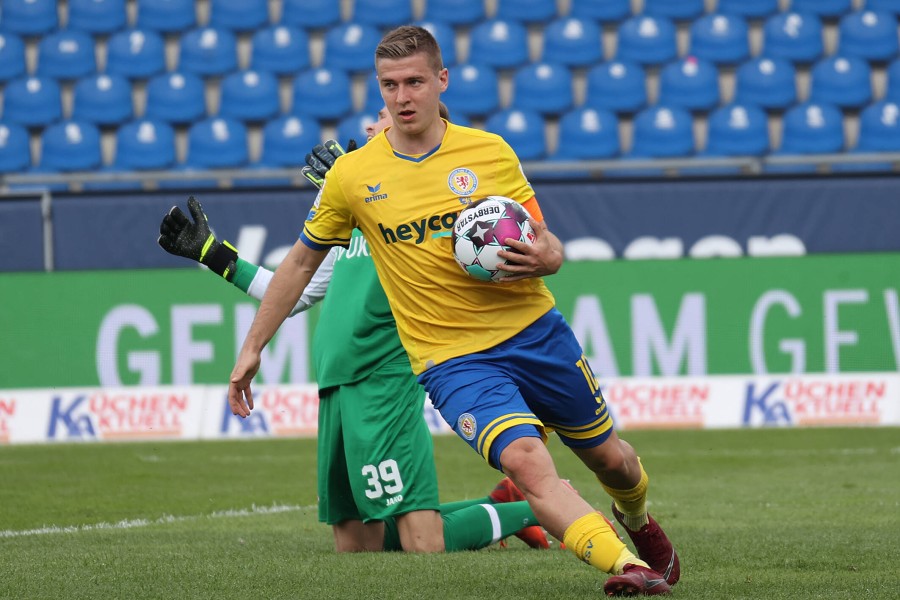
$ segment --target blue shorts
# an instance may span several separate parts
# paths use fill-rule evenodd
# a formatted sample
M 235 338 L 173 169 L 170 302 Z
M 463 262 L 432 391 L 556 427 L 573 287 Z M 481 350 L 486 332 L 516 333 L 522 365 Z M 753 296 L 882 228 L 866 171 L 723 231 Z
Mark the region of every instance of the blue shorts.
M 613 422 L 594 375 L 575 336 L 561 314 L 555 308 L 551 310 L 514 337 L 484 351 L 457 357 L 427 369 L 419 378 L 435 407 L 453 430 L 493 466 L 502 470 L 499 457 L 508 444 L 519 437 L 547 437 L 547 433 L 554 430 L 565 445 L 575 448 L 589 448 L 602 444 L 613 431 Z

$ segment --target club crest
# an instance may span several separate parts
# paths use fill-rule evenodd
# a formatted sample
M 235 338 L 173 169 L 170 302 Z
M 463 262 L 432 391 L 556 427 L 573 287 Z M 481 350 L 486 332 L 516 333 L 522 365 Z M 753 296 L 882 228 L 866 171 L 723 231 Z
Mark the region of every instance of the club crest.
M 448 178 L 448 185 L 450 189 L 455 195 L 465 197 L 472 196 L 477 188 L 478 184 L 478 179 L 474 172 L 466 168 L 457 168 L 452 171 Z

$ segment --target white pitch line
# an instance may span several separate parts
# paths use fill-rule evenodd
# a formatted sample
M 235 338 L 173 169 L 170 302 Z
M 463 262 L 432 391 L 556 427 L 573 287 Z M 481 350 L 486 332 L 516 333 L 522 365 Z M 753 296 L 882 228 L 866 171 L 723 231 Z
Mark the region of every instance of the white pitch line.
M 314 507 L 306 507 L 294 505 L 282 505 L 260 506 L 253 505 L 250 509 L 236 509 L 213 512 L 209 514 L 184 516 L 165 515 L 156 519 L 127 519 L 114 523 L 103 522 L 99 523 L 71 526 L 47 526 L 39 528 L 26 530 L 0 530 L 0 538 L 11 538 L 55 534 L 78 533 L 99 530 L 107 530 L 130 529 L 155 525 L 192 521 L 207 518 L 211 519 L 269 515 L 279 513 L 292 512 Z

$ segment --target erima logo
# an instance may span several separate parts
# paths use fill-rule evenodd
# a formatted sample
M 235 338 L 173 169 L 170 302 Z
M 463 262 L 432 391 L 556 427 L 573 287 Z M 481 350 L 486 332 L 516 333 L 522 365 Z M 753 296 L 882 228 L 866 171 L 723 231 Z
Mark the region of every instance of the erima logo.
M 425 241 L 428 232 L 433 232 L 429 237 L 434 238 L 449 235 L 459 212 L 449 212 L 442 215 L 436 215 L 417 221 L 399 225 L 394 229 L 386 227 L 379 222 L 378 226 L 387 245 L 402 241 L 412 241 L 416 244 L 420 244 Z
M 378 193 L 381 187 L 381 181 L 374 186 L 366 185 L 368 191 L 371 195 L 364 198 L 365 203 L 369 203 L 375 201 L 387 199 L 388 195 L 386 193 L 382 194 Z

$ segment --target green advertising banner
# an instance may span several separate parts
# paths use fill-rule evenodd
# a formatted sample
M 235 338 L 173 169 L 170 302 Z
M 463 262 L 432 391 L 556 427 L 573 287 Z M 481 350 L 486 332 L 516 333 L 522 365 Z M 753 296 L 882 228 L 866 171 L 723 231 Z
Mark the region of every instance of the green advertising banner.
M 900 367 L 900 254 L 857 254 L 774 258 L 650 261 L 570 262 L 547 281 L 599 376 L 623 376 L 897 371 Z M 152 270 L 14 274 L 0 276 L 0 388 L 83 386 L 225 384 L 243 338 L 255 314 L 255 302 L 211 274 L 188 270 Z M 301 383 L 315 381 L 309 358 L 309 338 L 315 322 L 315 310 L 290 319 L 266 350 L 259 381 Z

